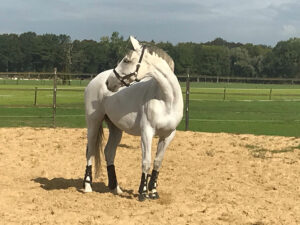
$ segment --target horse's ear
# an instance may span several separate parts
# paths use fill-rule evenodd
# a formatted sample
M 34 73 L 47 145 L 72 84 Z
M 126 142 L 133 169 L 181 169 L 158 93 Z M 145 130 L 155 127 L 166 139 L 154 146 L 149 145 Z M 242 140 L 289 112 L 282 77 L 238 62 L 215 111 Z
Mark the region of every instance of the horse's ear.
M 132 36 L 130 36 L 130 40 L 132 45 L 135 51 L 136 50 L 139 50 L 143 47 L 139 44 L 138 40 L 137 40 Z

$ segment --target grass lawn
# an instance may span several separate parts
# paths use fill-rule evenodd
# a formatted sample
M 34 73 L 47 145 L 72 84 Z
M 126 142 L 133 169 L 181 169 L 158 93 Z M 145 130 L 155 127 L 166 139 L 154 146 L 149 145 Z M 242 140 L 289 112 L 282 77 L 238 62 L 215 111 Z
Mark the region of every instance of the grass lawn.
M 293 136 L 300 136 L 300 102 L 282 101 L 270 101 L 266 102 L 256 101 L 247 102 L 243 101 L 191 101 L 190 108 L 190 123 L 189 128 L 194 131 L 217 132 L 244 133 L 272 135 Z M 183 123 L 180 128 L 184 128 Z
M 291 136 L 300 136 L 300 85 L 264 85 L 260 84 L 200 83 L 191 83 L 189 126 L 190 130 L 208 132 L 252 133 L 257 134 Z M 0 82 L 0 127 L 7 127 L 23 126 L 44 127 L 52 126 L 53 119 L 52 116 L 53 112 L 51 107 L 53 99 L 53 91 L 44 88 L 52 88 L 51 81 L 47 81 L 43 85 L 41 81 L 29 82 L 25 84 L 18 83 L 4 84 Z M 57 99 L 57 105 L 56 126 L 67 127 L 85 127 L 84 108 L 83 97 L 84 81 L 77 81 L 65 86 L 58 86 Z M 38 102 L 34 107 L 35 97 L 34 87 L 38 87 L 36 102 Z M 184 130 L 184 119 L 179 126 L 179 129 Z M 183 94 L 185 90 L 185 84 L 181 82 Z M 61 90 L 61 88 L 68 89 L 75 89 L 74 91 L 68 90 Z M 19 89 L 17 90 L 6 90 L 10 88 Z M 225 102 L 224 99 L 224 89 L 225 91 Z

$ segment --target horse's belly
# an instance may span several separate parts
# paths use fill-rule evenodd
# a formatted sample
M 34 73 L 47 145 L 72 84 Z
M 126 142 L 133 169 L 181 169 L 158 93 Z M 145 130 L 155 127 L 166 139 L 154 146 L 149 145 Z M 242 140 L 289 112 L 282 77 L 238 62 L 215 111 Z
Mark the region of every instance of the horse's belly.
M 124 131 L 129 134 L 139 136 L 141 132 L 138 120 L 137 121 L 138 115 L 136 112 L 132 112 L 125 115 L 120 116 L 122 117 L 110 115 L 109 117 L 113 124 L 123 131 Z

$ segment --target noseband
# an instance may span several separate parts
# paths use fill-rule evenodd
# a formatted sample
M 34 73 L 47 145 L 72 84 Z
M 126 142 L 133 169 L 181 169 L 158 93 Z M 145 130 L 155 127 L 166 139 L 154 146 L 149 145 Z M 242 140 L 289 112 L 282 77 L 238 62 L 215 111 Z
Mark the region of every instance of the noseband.
M 113 69 L 113 71 L 115 75 L 120 81 L 121 83 L 127 87 L 130 86 L 130 83 L 125 82 L 126 80 L 128 81 L 132 76 L 136 76 L 136 77 L 135 81 L 137 82 L 141 81 L 137 79 L 137 75 L 143 58 L 145 50 L 145 46 L 143 46 L 141 55 L 140 56 L 138 63 L 136 66 L 136 68 L 135 72 L 130 73 L 125 75 L 126 76 L 122 76 L 115 70 L 117 69 Z

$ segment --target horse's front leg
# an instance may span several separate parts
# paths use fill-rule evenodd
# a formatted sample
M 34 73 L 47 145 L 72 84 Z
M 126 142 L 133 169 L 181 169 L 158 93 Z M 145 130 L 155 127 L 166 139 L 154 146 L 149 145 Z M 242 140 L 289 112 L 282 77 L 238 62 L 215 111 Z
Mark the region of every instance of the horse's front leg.
M 175 136 L 176 130 L 174 130 L 169 136 L 164 138 L 160 138 L 158 143 L 156 155 L 152 172 L 148 187 L 149 193 L 149 197 L 152 199 L 158 199 L 159 197 L 159 195 L 157 191 L 157 181 L 159 173 L 159 171 L 161 167 L 165 152 L 168 146 Z
M 142 173 L 141 180 L 139 188 L 139 201 L 143 201 L 149 198 L 148 191 L 148 174 L 150 170 L 151 164 L 151 147 L 152 143 L 153 133 L 152 129 L 148 128 L 150 129 L 144 129 L 141 135 L 141 139 L 142 159 Z

